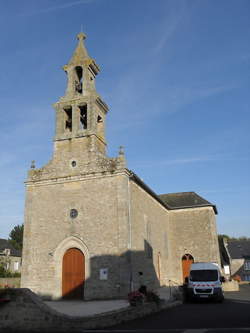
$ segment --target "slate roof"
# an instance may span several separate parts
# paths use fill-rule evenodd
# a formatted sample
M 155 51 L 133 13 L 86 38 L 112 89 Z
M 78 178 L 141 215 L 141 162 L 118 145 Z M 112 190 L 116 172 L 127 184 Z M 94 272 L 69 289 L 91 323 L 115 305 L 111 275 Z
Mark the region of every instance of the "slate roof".
M 203 198 L 194 192 L 182 192 L 165 194 L 157 195 L 148 185 L 143 182 L 143 180 L 132 171 L 127 169 L 131 179 L 137 183 L 141 187 L 153 197 L 162 205 L 169 210 L 188 208 L 202 207 L 206 207 L 210 206 L 213 207 L 215 214 L 218 214 L 216 206 Z
M 0 239 L 0 253 L 4 251 L 6 249 L 10 249 L 10 255 L 13 256 L 17 257 L 21 257 L 21 251 L 14 248 L 10 242 L 8 240 L 4 239 Z
M 245 258 L 250 259 L 250 240 L 228 240 L 227 244 L 227 248 L 231 258 L 234 259 L 238 259 Z
M 213 207 L 215 214 L 217 214 L 217 210 L 216 206 L 203 198 L 196 193 L 194 192 L 180 192 L 176 193 L 163 194 L 159 195 L 159 197 L 170 209 L 181 209 L 185 208 L 204 207 L 209 206 Z

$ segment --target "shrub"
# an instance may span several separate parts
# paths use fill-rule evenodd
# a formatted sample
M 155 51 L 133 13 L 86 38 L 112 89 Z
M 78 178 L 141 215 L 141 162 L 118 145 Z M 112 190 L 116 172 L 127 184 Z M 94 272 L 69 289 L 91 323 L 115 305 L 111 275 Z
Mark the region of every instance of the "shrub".
M 238 282 L 241 282 L 241 277 L 238 275 L 236 275 L 232 277 L 232 279 Z
M 160 298 L 158 294 L 153 291 L 147 291 L 146 298 L 147 301 L 150 302 L 155 302 L 157 304 L 161 303 L 160 302 Z
M 20 277 L 21 275 L 21 273 L 17 272 L 11 273 L 13 272 L 11 272 L 5 268 L 3 263 L 0 263 L 0 276 L 1 278 L 5 278 Z
M 145 295 L 147 294 L 147 287 L 145 285 L 141 285 L 141 286 L 138 290 L 139 292 Z
M 143 304 L 144 300 L 144 296 L 141 292 L 137 291 L 133 291 L 128 294 L 128 299 L 131 306 L 136 306 L 140 304 Z

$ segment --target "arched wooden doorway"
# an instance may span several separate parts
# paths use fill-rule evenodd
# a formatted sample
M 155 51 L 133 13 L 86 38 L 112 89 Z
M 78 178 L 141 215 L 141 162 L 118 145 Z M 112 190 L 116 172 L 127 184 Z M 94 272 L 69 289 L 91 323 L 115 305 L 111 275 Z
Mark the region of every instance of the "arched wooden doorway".
M 85 260 L 84 255 L 79 249 L 75 248 L 69 248 L 65 253 L 63 257 L 62 272 L 62 295 L 64 298 L 75 299 L 83 299 L 84 293 L 85 268 Z
M 182 258 L 182 265 L 183 277 L 183 281 L 185 281 L 185 278 L 189 276 L 190 267 L 193 262 L 194 262 L 194 258 L 189 254 L 185 254 Z

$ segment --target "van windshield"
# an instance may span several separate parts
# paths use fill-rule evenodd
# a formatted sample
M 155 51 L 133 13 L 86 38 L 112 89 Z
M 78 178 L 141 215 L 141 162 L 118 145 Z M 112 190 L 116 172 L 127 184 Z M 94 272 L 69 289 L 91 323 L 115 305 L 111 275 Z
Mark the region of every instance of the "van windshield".
M 190 281 L 214 281 L 218 280 L 218 274 L 217 270 L 193 270 L 191 271 L 190 272 Z

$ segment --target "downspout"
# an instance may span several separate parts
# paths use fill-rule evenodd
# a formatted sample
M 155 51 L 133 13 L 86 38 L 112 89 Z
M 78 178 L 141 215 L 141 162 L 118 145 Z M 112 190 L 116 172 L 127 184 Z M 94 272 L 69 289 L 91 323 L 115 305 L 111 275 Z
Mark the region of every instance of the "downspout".
M 129 280 L 130 292 L 133 291 L 133 278 L 132 259 L 132 232 L 131 213 L 131 203 L 130 184 L 130 176 L 126 179 L 128 179 L 127 185 L 127 189 L 128 207 L 128 251 L 129 257 L 128 255 L 129 265 Z
M 228 242 L 226 238 L 224 237 L 222 238 L 222 242 L 226 251 L 228 257 L 229 271 L 230 279 L 232 275 L 231 274 L 232 259 L 228 249 Z

